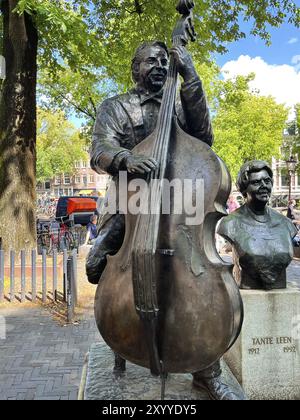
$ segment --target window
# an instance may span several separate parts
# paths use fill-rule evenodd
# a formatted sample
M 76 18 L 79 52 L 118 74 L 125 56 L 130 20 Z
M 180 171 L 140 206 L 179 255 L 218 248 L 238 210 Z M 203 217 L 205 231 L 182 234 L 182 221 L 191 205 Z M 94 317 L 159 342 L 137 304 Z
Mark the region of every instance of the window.
M 73 195 L 73 193 L 72 188 L 66 188 L 63 190 L 63 194 L 66 195 Z
M 281 171 L 281 186 L 284 187 L 288 187 L 289 185 L 289 178 L 287 172 L 288 171 L 284 169 L 282 170 Z
M 68 174 L 64 174 L 64 184 L 70 184 L 71 183 L 70 180 L 70 176 Z
M 46 190 L 51 189 L 51 186 L 50 181 L 46 181 L 45 184 L 45 189 L 48 189 Z
M 82 161 L 82 168 L 86 168 L 87 166 L 87 162 L 86 161 Z
M 80 168 L 80 161 L 75 161 L 75 168 Z
M 81 182 L 81 177 L 79 176 L 75 176 L 75 183 L 76 183 L 80 184 Z
M 89 177 L 89 181 L 90 183 L 94 183 L 94 175 L 90 175 Z
M 83 183 L 86 187 L 87 183 L 87 177 L 85 174 L 83 177 Z
M 55 183 L 56 185 L 60 185 L 61 183 L 61 177 L 60 176 L 56 176 L 55 179 Z

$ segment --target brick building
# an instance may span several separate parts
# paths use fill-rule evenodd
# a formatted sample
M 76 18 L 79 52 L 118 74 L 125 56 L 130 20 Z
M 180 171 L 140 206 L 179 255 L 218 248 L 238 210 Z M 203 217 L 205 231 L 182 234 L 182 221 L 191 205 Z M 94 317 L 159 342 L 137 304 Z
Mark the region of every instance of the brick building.
M 90 168 L 90 164 L 88 160 L 83 160 L 75 162 L 75 171 L 73 175 L 65 174 L 57 175 L 54 179 L 43 182 L 39 182 L 37 185 L 37 193 L 40 194 L 47 193 L 52 196 L 57 197 L 64 195 L 96 195 L 100 194 L 101 196 L 105 194 L 107 182 L 109 177 L 104 173 L 100 175 L 98 174 Z

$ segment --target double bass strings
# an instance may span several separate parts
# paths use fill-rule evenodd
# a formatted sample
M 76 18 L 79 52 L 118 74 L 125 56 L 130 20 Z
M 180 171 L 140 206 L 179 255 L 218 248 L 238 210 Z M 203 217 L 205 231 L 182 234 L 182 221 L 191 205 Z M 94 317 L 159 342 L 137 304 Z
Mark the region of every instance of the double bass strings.
M 173 58 L 171 58 L 165 90 L 157 125 L 158 131 L 153 150 L 153 156 L 160 164 L 158 169 L 148 177 L 149 182 L 153 179 L 158 179 L 160 183 L 148 184 L 150 189 L 144 193 L 148 195 L 148 198 L 151 193 L 151 203 L 155 202 L 155 212 L 148 208 L 147 214 L 139 214 L 137 218 L 134 234 L 133 242 L 136 246 L 133 252 L 132 259 L 134 267 L 134 273 L 139 273 L 134 276 L 134 289 L 137 305 L 137 310 L 149 312 L 150 311 L 152 315 L 158 313 L 157 290 L 154 259 L 157 247 L 158 236 L 160 220 L 161 198 L 162 195 L 161 182 L 164 177 L 166 166 L 168 149 L 171 131 L 173 111 L 175 102 L 177 81 L 177 70 Z M 148 281 L 143 281 L 140 277 L 141 273 L 148 277 Z M 146 304 L 147 308 L 142 306 Z

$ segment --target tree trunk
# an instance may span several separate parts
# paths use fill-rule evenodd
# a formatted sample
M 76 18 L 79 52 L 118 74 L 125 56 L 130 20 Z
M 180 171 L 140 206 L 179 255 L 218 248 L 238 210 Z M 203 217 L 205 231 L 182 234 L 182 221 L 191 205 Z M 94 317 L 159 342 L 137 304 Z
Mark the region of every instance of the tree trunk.
M 26 13 L 20 16 L 12 12 L 19 0 L 0 0 L 1 9 L 3 16 L 3 23 L 4 33 L 2 54 L 6 60 L 6 75 L 0 100 L 0 233 L 3 248 L 7 250 L 11 248 L 18 250 L 23 248 L 28 249 L 35 246 L 36 240 L 36 224 L 35 220 L 36 190 L 35 168 L 36 158 L 36 87 L 38 34 L 31 16 Z

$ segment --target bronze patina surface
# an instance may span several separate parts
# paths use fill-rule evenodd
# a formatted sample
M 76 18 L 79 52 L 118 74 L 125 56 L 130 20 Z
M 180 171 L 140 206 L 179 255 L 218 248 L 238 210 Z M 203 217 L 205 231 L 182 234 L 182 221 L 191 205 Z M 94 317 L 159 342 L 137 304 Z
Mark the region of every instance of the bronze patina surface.
M 160 171 L 163 159 L 153 157 L 154 144 L 162 144 L 167 137 L 171 147 L 165 147 L 164 151 L 168 165 L 164 173 L 169 180 L 180 177 L 190 179 L 205 178 L 208 185 L 205 198 L 206 214 L 214 217 L 208 216 L 204 227 L 200 225 L 193 228 L 184 225 L 184 216 L 164 216 L 152 225 L 161 227 L 158 246 L 147 261 L 147 252 L 135 252 L 136 243 L 131 238 L 136 236 L 136 216 L 126 214 L 126 227 L 124 214 L 113 214 L 102 213 L 100 220 L 98 237 L 87 259 L 87 274 L 90 282 L 98 285 L 95 302 L 95 314 L 98 327 L 104 339 L 121 356 L 116 356 L 115 374 L 120 376 L 126 367 L 123 358 L 151 369 L 156 364 L 151 362 L 151 340 L 166 370 L 161 369 L 161 373 L 185 371 L 194 374 L 194 387 L 207 389 L 213 399 L 243 399 L 244 395 L 238 395 L 222 382 L 219 359 L 237 337 L 242 321 L 242 305 L 238 289 L 230 273 L 230 268 L 218 258 L 212 245 L 216 221 L 221 217 L 224 206 L 230 190 L 230 177 L 224 163 L 210 150 L 213 136 L 209 113 L 203 88 L 192 59 L 181 39 L 178 35 L 172 49 L 168 50 L 165 44 L 159 41 L 143 44 L 138 48 L 132 61 L 132 75 L 136 85 L 133 90 L 105 101 L 99 108 L 95 125 L 91 153 L 91 167 L 98 173 L 105 171 L 118 183 L 119 171 L 126 171 L 132 176 L 149 176 Z M 179 7 L 184 15 L 179 22 L 186 31 L 186 22 L 191 22 L 190 11 L 194 4 L 189 0 L 180 0 Z M 176 92 L 177 72 L 183 79 L 174 114 L 174 102 L 168 103 L 169 92 Z M 157 316 L 151 329 L 152 314 L 146 305 L 151 299 L 158 297 Z M 133 285 L 135 279 L 148 293 L 140 293 L 138 305 Z M 158 273 L 148 288 L 148 274 L 154 271 Z M 165 127 L 169 127 L 168 135 L 162 136 L 162 142 L 156 142 Z M 216 316 L 220 308 L 229 309 L 221 316 Z M 141 270 L 135 270 L 135 256 L 141 266 Z M 169 113 L 170 117 L 166 122 L 162 116 Z M 144 225 L 140 232 L 147 231 L 149 226 Z M 168 91 L 165 85 L 172 86 Z
M 272 191 L 273 179 L 272 170 L 265 161 L 250 161 L 243 165 L 238 176 L 237 185 L 245 200 L 245 204 L 234 212 L 222 219 L 217 232 L 233 244 L 236 267 L 237 281 L 242 289 L 262 289 L 269 290 L 286 288 L 286 269 L 293 257 L 293 249 L 292 238 L 298 233 L 295 225 L 286 217 L 269 207 L 268 203 Z

